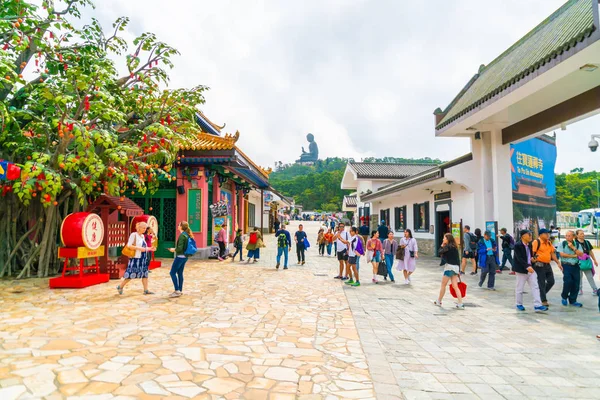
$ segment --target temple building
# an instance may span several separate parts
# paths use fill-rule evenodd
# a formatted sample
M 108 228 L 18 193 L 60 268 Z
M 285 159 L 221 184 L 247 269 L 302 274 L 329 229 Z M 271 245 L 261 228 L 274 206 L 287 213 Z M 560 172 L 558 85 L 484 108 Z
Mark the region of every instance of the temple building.
M 177 225 L 179 221 L 188 221 L 199 248 L 207 248 L 212 245 L 216 233 L 225 221 L 228 231 L 229 242 L 232 243 L 236 229 L 241 228 L 245 233 L 257 227 L 265 232 L 269 230 L 272 197 L 269 181 L 271 170 L 260 167 L 240 149 L 237 143 L 241 133 L 229 134 L 222 134 L 220 128 L 200 112 L 197 116 L 197 122 L 203 131 L 195 139 L 182 144 L 179 156 L 173 169 L 176 180 L 171 182 L 163 181 L 156 193 L 143 195 L 139 194 L 130 197 L 148 214 L 156 216 L 159 224 L 158 238 L 160 243 L 157 257 L 165 257 L 172 256 L 166 249 L 174 247 L 177 234 Z M 281 200 L 277 203 L 275 215 L 290 202 Z M 266 210 L 265 195 L 271 196 Z

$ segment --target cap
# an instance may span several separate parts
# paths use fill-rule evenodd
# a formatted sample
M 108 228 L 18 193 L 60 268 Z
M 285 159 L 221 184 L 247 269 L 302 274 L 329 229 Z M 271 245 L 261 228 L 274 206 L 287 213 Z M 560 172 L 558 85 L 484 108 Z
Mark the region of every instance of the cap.
M 538 235 L 547 234 L 551 233 L 550 232 L 548 229 L 542 228 L 544 229 L 540 229 L 538 233 Z
M 527 229 L 522 229 L 524 230 L 520 230 L 519 234 L 521 238 L 524 235 L 532 233 L 531 232 L 531 231 Z

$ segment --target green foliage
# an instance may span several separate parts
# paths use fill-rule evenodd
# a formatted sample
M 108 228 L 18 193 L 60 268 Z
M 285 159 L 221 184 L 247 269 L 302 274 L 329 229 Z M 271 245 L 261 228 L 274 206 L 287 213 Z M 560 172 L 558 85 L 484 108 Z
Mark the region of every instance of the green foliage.
M 595 171 L 587 172 L 584 173 L 582 168 L 577 168 L 572 170 L 570 174 L 564 173 L 556 175 L 557 211 L 572 211 L 574 212 L 589 208 L 594 208 L 598 206 L 598 199 L 597 184 L 595 180 L 600 179 L 600 173 Z

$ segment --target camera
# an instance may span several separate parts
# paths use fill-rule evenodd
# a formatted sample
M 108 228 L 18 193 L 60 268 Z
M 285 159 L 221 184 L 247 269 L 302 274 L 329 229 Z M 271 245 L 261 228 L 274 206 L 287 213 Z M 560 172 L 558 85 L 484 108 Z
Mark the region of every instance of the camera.
M 598 141 L 596 139 L 592 138 L 588 144 L 588 146 L 590 149 L 590 151 L 594 152 L 598 149 L 599 145 Z

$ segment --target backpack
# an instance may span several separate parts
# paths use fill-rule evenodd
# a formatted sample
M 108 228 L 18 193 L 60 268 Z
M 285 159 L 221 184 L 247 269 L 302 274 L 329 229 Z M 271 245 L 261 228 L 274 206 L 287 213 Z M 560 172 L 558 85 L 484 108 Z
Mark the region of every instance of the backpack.
M 234 239 L 234 245 L 237 249 L 237 247 L 242 247 L 243 245 L 242 237 L 243 236 L 239 235 Z
M 197 251 L 197 246 L 195 240 L 191 237 L 186 234 L 187 239 L 188 238 L 185 250 L 184 251 L 184 255 L 189 256 L 190 256 L 194 255 Z
M 470 243 L 470 249 L 472 250 L 476 250 L 477 248 L 478 240 L 476 235 L 470 232 L 469 231 Z
M 364 249 L 362 244 L 362 240 L 359 238 L 356 239 L 359 241 L 357 241 L 355 249 L 355 252 L 362 256 L 365 254 Z
M 510 249 L 514 249 L 515 245 L 515 241 L 513 237 L 511 236 L 513 235 L 511 235 L 507 233 L 507 234 L 509 238 L 509 247 Z
M 258 236 L 257 232 L 251 232 L 249 238 L 249 244 L 254 245 L 255 243 L 256 245 L 258 240 Z
M 288 244 L 287 237 L 285 234 L 286 233 L 280 233 L 278 236 L 277 240 L 277 244 L 279 248 L 283 248 L 287 247 Z

